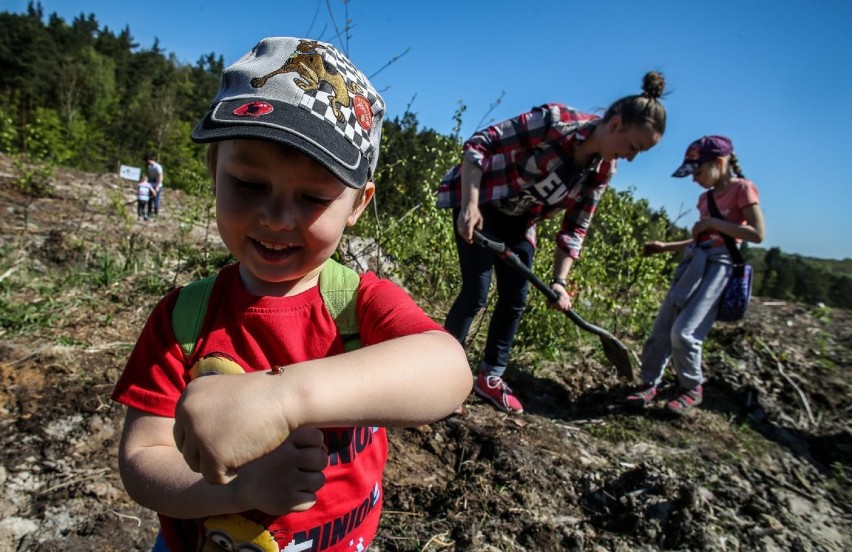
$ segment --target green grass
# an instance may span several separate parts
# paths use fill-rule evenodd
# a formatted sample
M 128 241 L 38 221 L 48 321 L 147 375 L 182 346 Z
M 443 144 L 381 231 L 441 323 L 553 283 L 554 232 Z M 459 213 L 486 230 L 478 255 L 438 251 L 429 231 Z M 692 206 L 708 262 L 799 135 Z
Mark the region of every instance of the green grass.
M 644 416 L 616 416 L 607 418 L 604 423 L 589 425 L 584 428 L 592 437 L 613 443 L 635 442 L 647 440 L 649 436 L 653 434 L 654 430 L 653 425 L 660 422 Z
M 5 296 L 0 302 L 0 327 L 6 332 L 16 334 L 26 334 L 51 326 L 55 318 L 55 311 L 51 308 L 52 304 L 49 300 L 41 300 L 17 303 L 9 301 Z

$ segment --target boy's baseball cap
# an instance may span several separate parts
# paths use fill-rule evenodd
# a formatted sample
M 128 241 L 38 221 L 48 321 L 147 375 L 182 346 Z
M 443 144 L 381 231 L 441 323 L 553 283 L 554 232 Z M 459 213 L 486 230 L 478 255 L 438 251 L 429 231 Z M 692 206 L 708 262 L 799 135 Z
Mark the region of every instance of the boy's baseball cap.
M 692 174 L 699 165 L 707 161 L 711 161 L 729 155 L 733 152 L 733 146 L 731 140 L 725 136 L 713 135 L 704 136 L 690 144 L 686 151 L 684 162 L 672 175 L 674 177 L 684 177 Z
M 368 80 L 346 57 L 330 44 L 312 40 L 287 37 L 264 38 L 249 52 L 223 72 L 220 88 L 211 105 L 210 110 L 192 131 L 191 139 L 202 143 L 233 139 L 258 139 L 278 142 L 298 149 L 317 161 L 349 187 L 360 189 L 374 175 L 377 164 L 385 106 L 384 101 Z

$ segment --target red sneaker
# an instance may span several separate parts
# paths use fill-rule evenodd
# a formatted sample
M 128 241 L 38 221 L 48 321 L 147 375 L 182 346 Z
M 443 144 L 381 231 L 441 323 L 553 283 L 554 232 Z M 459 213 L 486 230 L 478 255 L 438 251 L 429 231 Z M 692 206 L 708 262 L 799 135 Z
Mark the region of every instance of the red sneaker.
M 487 376 L 481 371 L 474 383 L 473 388 L 477 395 L 491 402 L 494 406 L 503 411 L 510 413 L 523 413 L 523 408 L 521 403 L 499 376 Z
M 632 394 L 628 396 L 625 401 L 626 405 L 635 408 L 644 408 L 648 406 L 653 402 L 657 395 L 657 389 L 655 385 L 651 384 L 646 384 Z
M 701 404 L 703 400 L 703 388 L 699 384 L 696 388 L 692 389 L 679 388 L 673 398 L 666 403 L 666 407 L 669 412 L 678 415 L 685 415 L 695 407 Z

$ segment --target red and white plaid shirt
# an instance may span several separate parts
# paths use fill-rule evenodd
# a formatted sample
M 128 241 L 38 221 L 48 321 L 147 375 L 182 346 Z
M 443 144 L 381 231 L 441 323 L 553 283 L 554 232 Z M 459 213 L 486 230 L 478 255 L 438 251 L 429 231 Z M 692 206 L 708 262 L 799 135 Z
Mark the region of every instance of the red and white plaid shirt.
M 615 163 L 595 159 L 586 167 L 578 167 L 574 162 L 575 150 L 593 131 L 599 120 L 598 116 L 581 112 L 561 104 L 551 103 L 534 108 L 529 112 L 478 131 L 463 145 L 463 155 L 483 170 L 479 198 L 480 204 L 490 203 L 505 213 L 528 216 L 531 230 L 538 221 L 555 215 L 558 210 L 565 210 L 560 230 L 557 236 L 557 245 L 572 257 L 577 258 L 595 210 L 615 171 Z M 442 208 L 459 207 L 461 200 L 461 163 L 449 171 L 440 183 L 437 207 Z

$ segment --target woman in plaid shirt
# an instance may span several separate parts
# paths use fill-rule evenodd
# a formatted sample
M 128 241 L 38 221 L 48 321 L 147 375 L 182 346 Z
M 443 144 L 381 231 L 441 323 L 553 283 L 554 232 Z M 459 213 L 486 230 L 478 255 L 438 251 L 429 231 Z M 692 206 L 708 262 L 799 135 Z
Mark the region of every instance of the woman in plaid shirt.
M 456 238 L 462 277 L 462 288 L 447 316 L 444 327 L 464 344 L 473 319 L 485 305 L 493 270 L 496 277 L 498 299 L 490 322 L 485 349 L 474 386 L 475 392 L 505 412 L 523 412 L 523 406 L 502 379 L 509 353 L 527 298 L 528 284 L 525 277 L 496 260 L 491 252 L 472 243 L 473 231 L 477 229 L 505 243 L 528 265 L 532 265 L 536 242 L 536 223 L 563 210 L 563 219 L 556 240 L 557 245 L 551 286 L 560 298 L 552 306 L 565 312 L 572 307 L 566 288 L 566 278 L 580 250 L 595 210 L 615 171 L 616 160 L 622 158 L 628 161 L 657 144 L 665 131 L 666 113 L 660 101 L 665 84 L 661 73 L 649 72 L 643 78 L 643 93 L 620 98 L 610 106 L 602 118 L 557 103 L 545 104 L 521 115 L 478 131 L 464 144 L 462 161 L 444 176 L 438 191 L 438 207 L 451 208 L 456 225 Z

